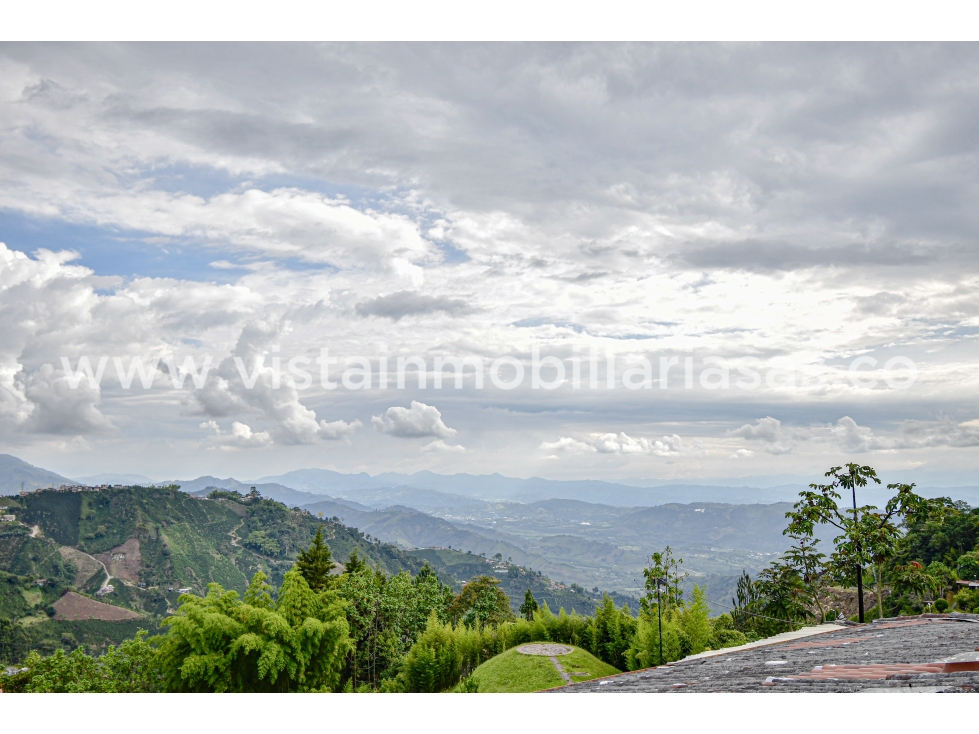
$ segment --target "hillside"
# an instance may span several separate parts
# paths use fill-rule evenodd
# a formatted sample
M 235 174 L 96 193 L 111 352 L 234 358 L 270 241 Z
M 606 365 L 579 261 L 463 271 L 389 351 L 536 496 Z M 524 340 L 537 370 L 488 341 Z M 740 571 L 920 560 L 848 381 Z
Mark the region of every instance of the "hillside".
M 0 616 L 18 620 L 20 632 L 31 646 L 45 650 L 81 644 L 97 650 L 133 634 L 137 626 L 155 630 L 162 616 L 176 607 L 181 589 L 203 594 L 211 581 L 243 593 L 252 574 L 262 569 L 277 586 L 300 548 L 308 545 L 321 524 L 337 561 L 344 561 L 355 548 L 368 563 L 390 574 L 406 569 L 416 574 L 425 562 L 389 544 L 367 541 L 359 531 L 270 500 L 245 498 L 229 492 L 210 500 L 193 497 L 170 486 L 77 493 L 44 492 L 16 498 L 5 498 L 3 503 L 19 522 L 0 525 Z M 138 619 L 111 611 L 119 608 L 137 613 Z M 67 592 L 77 592 L 83 601 L 71 596 L 61 603 Z
M 690 584 L 711 578 L 713 585 L 727 590 L 744 569 L 755 573 L 783 548 L 785 516 L 790 504 L 760 505 L 673 504 L 654 507 L 625 508 L 567 500 L 546 500 L 529 504 L 511 503 L 482 503 L 481 507 L 470 505 L 472 512 L 466 523 L 422 512 L 409 506 L 394 506 L 364 512 L 345 505 L 343 500 L 330 499 L 304 506 L 310 511 L 339 519 L 379 539 L 407 548 L 451 548 L 492 557 L 498 553 L 520 565 L 543 571 L 549 577 L 588 588 L 599 587 L 632 596 L 651 553 L 670 544 L 685 561 L 685 567 L 692 575 Z M 412 502 L 412 496 L 402 488 L 399 493 L 405 501 Z M 368 494 L 375 498 L 391 490 L 371 490 Z
M 341 505 L 323 505 L 321 511 L 307 511 L 257 496 L 246 496 L 227 490 L 211 490 L 206 498 L 185 493 L 174 487 L 133 487 L 90 492 L 42 492 L 4 500 L 5 512 L 15 515 L 18 521 L 0 526 L 0 617 L 15 619 L 24 645 L 49 652 L 59 647 L 99 650 L 134 634 L 138 627 L 155 631 L 162 617 L 176 608 L 181 591 L 204 594 L 210 581 L 243 593 L 251 576 L 261 569 L 276 587 L 301 548 L 309 545 L 318 527 L 322 527 L 335 560 L 342 563 L 354 550 L 371 565 L 390 575 L 405 569 L 415 575 L 428 561 L 437 575 L 456 591 L 474 575 L 497 575 L 517 611 L 527 588 L 552 607 L 591 613 L 601 594 L 556 582 L 516 564 L 453 551 L 404 551 L 334 519 L 334 508 L 365 516 L 386 514 L 360 512 Z M 419 523 L 444 521 L 401 508 L 416 515 Z M 636 601 L 616 595 L 617 605 Z
M 540 605 L 546 603 L 555 613 L 562 608 L 569 612 L 575 611 L 590 616 L 601 601 L 603 592 L 595 588 L 586 589 L 577 584 L 562 583 L 503 558 L 486 558 L 480 555 L 441 548 L 427 548 L 410 551 L 411 555 L 429 563 L 441 578 L 449 577 L 461 581 L 467 580 L 475 576 L 487 575 L 500 579 L 500 587 L 509 597 L 513 611 L 517 614 L 524 597 L 525 591 L 529 588 Z M 626 605 L 635 612 L 638 608 L 638 599 L 611 591 L 612 597 L 618 607 Z
M 0 454 L 0 495 L 17 495 L 22 489 L 31 490 L 41 487 L 58 486 L 71 481 L 57 474 L 34 466 L 16 457 L 5 454 Z

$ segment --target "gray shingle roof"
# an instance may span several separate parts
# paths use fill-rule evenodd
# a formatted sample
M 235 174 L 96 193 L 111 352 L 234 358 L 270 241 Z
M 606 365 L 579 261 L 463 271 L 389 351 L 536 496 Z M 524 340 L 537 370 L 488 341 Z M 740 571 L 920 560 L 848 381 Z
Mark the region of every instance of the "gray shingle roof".
M 918 691 L 979 692 L 979 615 L 922 615 L 924 616 L 880 620 L 870 624 L 845 627 L 793 639 L 771 639 L 769 644 L 690 658 L 672 664 L 566 686 L 553 691 L 571 693 L 598 692 L 739 692 L 778 692 L 782 691 L 841 692 L 865 691 L 880 692 Z

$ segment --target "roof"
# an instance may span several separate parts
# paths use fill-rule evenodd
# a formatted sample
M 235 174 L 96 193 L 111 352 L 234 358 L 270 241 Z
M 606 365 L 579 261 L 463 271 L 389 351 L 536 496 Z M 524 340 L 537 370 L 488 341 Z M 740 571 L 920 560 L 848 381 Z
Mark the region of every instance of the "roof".
M 663 666 L 565 686 L 553 692 L 850 692 L 857 691 L 880 692 L 920 691 L 979 692 L 979 615 L 951 614 L 883 619 L 869 624 L 848 626 L 820 625 L 789 635 L 781 635 L 737 648 L 714 651 Z

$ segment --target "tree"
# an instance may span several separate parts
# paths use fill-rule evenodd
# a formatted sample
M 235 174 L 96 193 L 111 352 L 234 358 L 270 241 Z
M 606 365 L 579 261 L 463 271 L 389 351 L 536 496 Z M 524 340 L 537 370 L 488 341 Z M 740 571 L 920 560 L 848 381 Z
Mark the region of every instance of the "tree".
M 873 573 L 875 594 L 877 601 L 877 618 L 883 618 L 883 589 L 885 581 L 885 565 L 896 555 L 897 543 L 900 538 L 900 531 L 894 523 L 882 519 L 881 513 L 871 513 L 864 514 L 861 520 L 861 535 L 865 540 L 865 546 L 867 557 L 870 562 Z
M 825 555 L 817 550 L 818 540 L 806 535 L 792 535 L 792 539 L 796 542 L 783 555 L 783 559 L 798 575 L 807 593 L 808 601 L 818 609 L 820 622 L 825 621 L 825 613 L 822 604 L 821 598 L 827 575 L 825 560 Z
M 898 559 L 902 564 L 916 559 L 926 565 L 934 561 L 941 561 L 951 568 L 955 566 L 960 556 L 973 550 L 979 543 L 979 508 L 973 509 L 963 502 L 952 502 L 948 497 L 930 500 L 931 512 L 915 520 L 908 518 L 905 522 L 906 534 L 901 540 Z
M 498 586 L 501 580 L 487 576 L 478 576 L 467 583 L 459 594 L 455 596 L 449 609 L 450 618 L 455 622 L 471 627 L 497 624 L 514 619 L 507 596 Z
M 671 547 L 667 545 L 664 551 L 653 553 L 649 562 L 642 572 L 645 578 L 646 598 L 647 604 L 654 604 L 657 592 L 656 585 L 656 578 L 665 579 L 665 587 L 661 593 L 661 597 L 664 609 L 682 604 L 682 594 L 681 583 L 687 578 L 688 573 L 679 571 L 684 559 L 674 559 Z
M 936 598 L 944 597 L 948 591 L 953 589 L 956 578 L 956 573 L 945 564 L 939 561 L 934 561 L 926 567 L 927 573 L 934 579 L 934 583 Z
M 748 573 L 744 570 L 738 580 L 734 597 L 732 598 L 731 603 L 733 609 L 731 615 L 734 628 L 742 632 L 747 632 L 753 627 L 752 623 L 753 619 L 750 613 L 751 608 L 755 605 L 759 597 L 757 589 Z
M 755 582 L 759 597 L 756 603 L 764 615 L 773 618 L 786 620 L 790 630 L 795 629 L 795 621 L 805 619 L 812 615 L 807 603 L 807 594 L 798 571 L 790 565 L 779 560 L 772 563 L 759 574 Z
M 426 562 L 413 581 L 415 591 L 413 628 L 415 640 L 425 628 L 428 618 L 434 612 L 441 623 L 447 622 L 449 618 L 449 608 L 453 599 L 453 594 L 450 587 L 442 583 Z
M 933 578 L 929 576 L 920 563 L 913 561 L 908 564 L 896 566 L 893 571 L 895 591 L 899 593 L 906 593 L 924 599 L 929 592 L 934 590 L 935 582 Z
M 157 664 L 157 652 L 146 640 L 146 630 L 140 630 L 134 638 L 125 641 L 119 646 L 110 646 L 106 654 L 100 657 L 89 657 L 80 647 L 68 655 L 61 649 L 45 659 L 35 651 L 30 653 L 25 663 L 26 670 L 4 679 L 4 689 L 8 692 L 72 693 L 77 692 L 106 693 L 155 692 L 163 690 L 161 677 Z
M 8 618 L 4 617 L 0 617 L 0 664 L 11 662 L 16 659 L 15 644 L 14 640 L 17 625 Z
M 709 620 L 709 609 L 706 599 L 706 593 L 701 587 L 695 586 L 693 592 L 693 604 L 682 613 L 681 625 L 687 635 L 690 646 L 690 654 L 698 654 L 708 649 L 709 639 L 711 632 L 711 626 Z
M 979 579 L 979 551 L 973 551 L 961 555 L 957 560 L 957 568 L 959 577 L 968 580 L 975 580 Z
M 525 593 L 524 601 L 519 610 L 521 615 L 528 621 L 533 621 L 533 614 L 540 608 L 530 589 L 528 588 Z
M 889 559 L 894 553 L 894 545 L 889 543 L 896 528 L 895 521 L 903 519 L 914 521 L 926 515 L 932 505 L 912 491 L 914 484 L 889 484 L 887 488 L 898 493 L 887 502 L 884 512 L 880 512 L 872 505 L 857 506 L 856 490 L 866 486 L 868 482 L 881 483 L 873 468 L 850 463 L 842 467 L 833 467 L 824 475 L 832 480 L 829 484 L 811 484 L 809 489 L 800 493 L 800 499 L 786 515 L 790 522 L 783 534 L 812 536 L 816 524 L 829 524 L 841 532 L 833 541 L 837 548 L 837 561 L 851 563 L 857 586 L 860 622 L 864 622 L 863 581 L 863 568 L 869 564 L 879 564 L 874 554 L 879 552 L 878 558 Z M 838 503 L 841 498 L 840 490 L 851 494 L 852 508 L 841 508 Z
M 404 682 L 404 689 L 408 692 L 439 692 L 455 684 L 458 679 L 462 663 L 462 657 L 457 640 L 458 634 L 449 624 L 440 623 L 434 613 L 428 621 L 425 631 L 407 655 L 401 678 Z
M 325 691 L 334 689 L 339 681 L 343 661 L 350 644 L 343 605 L 333 592 L 313 593 L 301 572 L 295 567 L 286 573 L 275 604 L 266 590 L 265 576 L 260 572 L 255 575 L 243 602 L 235 591 L 227 591 L 218 584 L 210 583 L 206 597 L 184 594 L 178 613 L 162 622 L 169 630 L 160 643 L 158 658 L 164 690 L 175 692 L 270 692 Z
M 363 682 L 374 688 L 389 665 L 395 646 L 391 637 L 391 630 L 383 615 L 385 610 L 383 600 L 388 580 L 383 573 L 362 565 L 357 571 L 345 574 L 339 592 L 347 603 L 346 612 L 352 643 L 348 670 L 354 691 Z
M 598 658 L 620 670 L 627 668 L 627 655 L 636 627 L 636 621 L 630 614 L 627 605 L 617 610 L 611 597 L 605 593 L 601 604 L 597 608 L 591 627 L 591 651 Z
M 312 543 L 308 548 L 300 550 L 295 563 L 295 567 L 305 580 L 312 591 L 318 593 L 329 588 L 331 584 L 331 577 L 330 572 L 336 565 L 332 560 L 332 554 L 328 544 L 324 541 L 322 533 L 322 525 L 320 525 Z
M 345 573 L 350 574 L 355 574 L 366 566 L 366 565 L 359 555 L 356 546 L 352 551 L 345 565 Z

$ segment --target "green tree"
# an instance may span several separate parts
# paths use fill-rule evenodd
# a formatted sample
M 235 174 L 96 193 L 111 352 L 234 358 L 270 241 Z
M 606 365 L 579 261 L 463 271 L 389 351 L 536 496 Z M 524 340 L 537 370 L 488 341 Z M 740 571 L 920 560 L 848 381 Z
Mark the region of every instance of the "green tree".
M 795 620 L 804 620 L 812 614 L 807 605 L 807 594 L 798 571 L 788 564 L 781 561 L 775 561 L 762 571 L 755 582 L 758 592 L 758 600 L 756 604 L 767 617 L 785 620 L 790 630 L 795 629 Z
M 332 690 L 338 683 L 344 657 L 350 645 L 343 605 L 333 592 L 314 593 L 298 569 L 294 568 L 286 573 L 273 607 L 263 573 L 256 573 L 245 596 L 251 603 L 243 602 L 235 591 L 227 591 L 215 583 L 209 584 L 206 597 L 182 594 L 180 607 L 175 615 L 163 621 L 168 631 L 161 641 L 158 660 L 165 690 L 177 692 L 279 692 Z
M 711 627 L 709 619 L 709 609 L 706 599 L 706 593 L 701 587 L 695 586 L 693 592 L 693 604 L 684 610 L 681 617 L 681 625 L 689 641 L 690 647 L 689 654 L 698 654 L 708 649 Z
M 954 584 L 957 579 L 956 573 L 945 564 L 939 561 L 932 561 L 926 568 L 927 573 L 931 576 L 934 581 L 934 585 L 936 598 L 945 597 L 948 592 L 954 589 Z
M 904 524 L 906 532 L 901 540 L 896 562 L 903 564 L 916 560 L 926 565 L 939 560 L 952 568 L 961 555 L 974 549 L 979 541 L 979 508 L 973 509 L 963 502 L 952 502 L 949 498 L 930 499 L 930 511 L 915 519 L 907 518 Z
M 364 568 L 366 565 L 359 555 L 356 546 L 352 551 L 345 565 L 345 573 L 350 574 L 355 574 Z
M 441 581 L 426 562 L 414 579 L 415 596 L 412 620 L 413 640 L 417 638 L 424 630 L 431 613 L 435 612 L 438 619 L 443 623 L 449 621 L 449 608 L 453 599 L 452 589 Z
M 528 588 L 525 593 L 524 601 L 519 609 L 520 614 L 529 621 L 533 620 L 534 613 L 540 608 L 538 603 L 534 597 L 532 591 Z
M 860 621 L 864 621 L 863 594 L 863 568 L 869 564 L 878 565 L 878 558 L 889 559 L 895 552 L 891 534 L 898 520 L 914 521 L 927 515 L 932 505 L 912 491 L 914 484 L 889 484 L 887 488 L 897 493 L 887 503 L 882 513 L 873 505 L 857 506 L 857 489 L 864 487 L 870 482 L 881 483 L 872 467 L 849 463 L 842 467 L 833 467 L 824 475 L 832 480 L 827 484 L 811 484 L 809 489 L 800 493 L 800 499 L 786 516 L 790 521 L 784 533 L 793 536 L 813 536 L 816 524 L 828 524 L 836 528 L 840 533 L 834 540 L 837 550 L 836 556 L 838 563 L 851 563 L 857 586 Z M 841 491 L 850 495 L 852 507 L 840 507 Z
M 15 636 L 17 631 L 15 623 L 7 617 L 0 617 L 0 663 L 6 663 L 11 662 L 16 659 L 15 640 Z
M 918 597 L 923 601 L 929 592 L 933 592 L 935 585 L 935 580 L 927 573 L 919 562 L 913 561 L 908 564 L 896 566 L 893 571 L 894 585 L 895 591 L 900 594 L 907 594 L 913 597 Z
M 438 692 L 448 689 L 460 679 L 463 662 L 457 631 L 451 625 L 440 623 L 434 612 L 429 619 L 425 631 L 410 651 L 405 662 L 402 678 L 404 690 L 408 692 Z
M 663 658 L 659 657 L 660 644 L 659 625 L 655 608 L 641 610 L 636 626 L 636 630 L 626 655 L 628 669 L 633 670 L 660 665 L 680 659 L 684 656 L 684 643 L 681 633 L 672 613 L 667 613 L 662 621 L 662 642 Z
M 4 683 L 5 691 L 13 692 L 72 693 L 76 692 L 105 693 L 154 692 L 163 690 L 161 677 L 157 665 L 157 651 L 145 640 L 146 632 L 140 629 L 135 638 L 125 641 L 118 647 L 110 646 L 106 654 L 100 657 L 90 657 L 80 648 L 67 655 L 62 649 L 47 657 L 42 657 L 35 651 L 30 653 L 25 663 L 26 670 L 7 678 Z
M 453 600 L 449 609 L 450 618 L 455 622 L 471 627 L 497 624 L 514 619 L 508 596 L 499 588 L 500 580 L 486 575 L 474 578 L 465 585 L 462 590 Z
M 346 612 L 352 642 L 348 670 L 353 689 L 357 689 L 362 682 L 373 688 L 377 686 L 394 653 L 393 633 L 384 617 L 384 596 L 388 580 L 383 573 L 362 565 L 355 573 L 345 573 L 339 593 L 347 603 Z
M 336 565 L 332 559 L 332 554 L 328 544 L 323 540 L 322 527 L 320 524 L 310 547 L 300 550 L 295 563 L 295 567 L 306 581 L 310 589 L 317 593 L 329 588 L 331 584 L 331 571 Z
M 825 559 L 825 555 L 817 550 L 818 540 L 810 536 L 802 535 L 793 535 L 794 544 L 783 554 L 783 558 L 789 567 L 795 570 L 807 594 L 807 601 L 818 609 L 820 623 L 825 620 L 825 612 L 822 605 L 821 597 L 825 587 L 828 574 Z
M 655 603 L 656 595 L 656 579 L 666 579 L 660 591 L 661 598 L 664 609 L 682 604 L 682 593 L 681 584 L 689 574 L 680 570 L 684 560 L 673 557 L 671 546 L 667 546 L 662 552 L 654 552 L 643 573 L 645 579 L 646 597 L 649 604 Z
M 957 566 L 958 576 L 963 579 L 970 580 L 975 580 L 979 579 L 979 551 L 973 551 L 961 555 L 957 560 Z
M 734 628 L 744 633 L 755 630 L 757 618 L 753 616 L 752 611 L 759 601 L 759 593 L 749 574 L 744 569 L 736 584 L 735 596 L 731 600 L 732 611 L 731 616 Z
M 591 650 L 594 655 L 621 671 L 627 667 L 627 655 L 636 627 L 636 621 L 629 612 L 628 607 L 617 609 L 611 597 L 606 593 L 597 609 L 591 625 Z

